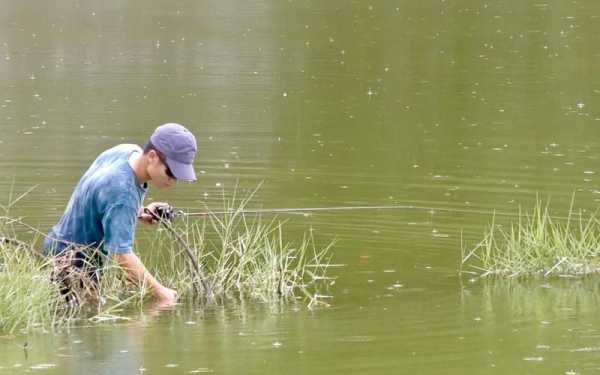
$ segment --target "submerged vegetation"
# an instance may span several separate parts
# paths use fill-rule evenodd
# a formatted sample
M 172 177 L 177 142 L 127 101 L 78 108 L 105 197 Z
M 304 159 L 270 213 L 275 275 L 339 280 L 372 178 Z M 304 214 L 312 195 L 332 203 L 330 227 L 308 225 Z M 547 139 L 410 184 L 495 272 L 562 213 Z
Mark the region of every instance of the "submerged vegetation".
M 324 302 L 327 297 L 324 293 L 335 279 L 327 275 L 331 253 L 332 242 L 318 249 L 310 230 L 297 244 L 284 240 L 284 223 L 276 218 L 265 222 L 260 215 L 245 215 L 242 209 L 250 202 L 251 195 L 241 200 L 234 198 L 224 201 L 226 214 L 207 213 L 202 219 L 190 221 L 179 219 L 156 231 L 153 239 L 137 251 L 144 262 L 162 282 L 178 291 L 180 301 L 206 305 L 223 304 L 233 301 L 250 300 L 266 303 L 304 301 L 311 308 Z M 48 328 L 84 321 L 100 322 L 127 318 L 128 308 L 141 308 L 149 293 L 144 285 L 133 284 L 125 279 L 125 273 L 114 263 L 106 264 L 96 297 L 88 295 L 75 304 L 68 304 L 60 293 L 58 284 L 53 281 L 53 259 L 41 256 L 35 240 L 28 243 L 15 240 L 15 227 L 23 223 L 9 218 L 8 208 L 1 206 L 6 212 L 0 219 L 0 331 L 11 332 L 17 329 L 39 327 Z M 200 280 L 191 259 L 196 261 L 202 275 Z M 183 240 L 183 244 L 174 238 L 173 233 Z
M 470 268 L 482 277 L 494 275 L 511 278 L 525 276 L 579 276 L 600 272 L 600 222 L 596 213 L 584 215 L 582 211 L 574 212 L 572 202 L 567 217 L 556 218 L 551 215 L 549 205 L 538 199 L 531 213 L 524 213 L 519 209 L 518 219 L 506 229 L 492 221 L 484 233 L 483 239 L 470 250 L 462 246 L 462 255 L 461 266 Z

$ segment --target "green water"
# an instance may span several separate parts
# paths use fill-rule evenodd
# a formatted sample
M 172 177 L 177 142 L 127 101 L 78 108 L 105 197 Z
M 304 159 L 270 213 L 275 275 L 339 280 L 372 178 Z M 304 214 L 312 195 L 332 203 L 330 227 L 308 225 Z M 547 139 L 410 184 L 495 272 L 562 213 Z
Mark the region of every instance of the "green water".
M 600 153 L 600 74 L 600 4 L 596 1 L 338 1 L 81 1 L 33 2 L 1 1 L 0 24 L 0 197 L 38 185 L 12 212 L 44 232 L 58 219 L 77 179 L 99 152 L 122 141 L 143 144 L 152 130 L 162 122 L 177 121 L 191 128 L 199 140 L 198 183 L 179 185 L 168 191 L 151 191 L 149 199 L 167 200 L 182 208 L 220 207 L 221 192 L 263 186 L 252 203 L 257 208 L 403 204 L 434 208 L 423 210 L 336 212 L 286 216 L 290 241 L 311 227 L 320 244 L 337 238 L 334 262 L 346 265 L 333 271 L 338 278 L 331 290 L 331 308 L 310 311 L 302 304 L 274 308 L 250 302 L 205 310 L 184 305 L 165 311 L 146 310 L 131 314 L 132 322 L 88 326 L 55 333 L 34 332 L 0 337 L 0 373 L 103 374 L 253 373 L 434 374 L 495 373 L 583 374 L 600 371 L 600 319 L 598 315 L 598 278 L 537 280 L 529 282 L 481 281 L 458 275 L 461 240 L 471 243 L 480 238 L 493 210 L 514 213 L 519 204 L 530 206 L 537 194 L 551 197 L 554 209 L 565 210 L 574 191 L 577 207 L 595 211 L 600 195 L 597 177 Z M 149 232 L 143 229 L 138 237 L 140 255 Z

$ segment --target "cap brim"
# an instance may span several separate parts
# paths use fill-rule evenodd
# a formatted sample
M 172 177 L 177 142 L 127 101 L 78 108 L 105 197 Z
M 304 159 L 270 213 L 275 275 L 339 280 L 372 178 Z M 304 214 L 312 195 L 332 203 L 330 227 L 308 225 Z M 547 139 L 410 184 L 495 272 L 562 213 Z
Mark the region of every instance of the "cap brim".
M 191 181 L 196 181 L 196 177 L 193 166 L 190 164 L 182 163 L 167 157 L 166 161 L 169 168 L 173 174 L 178 180 Z

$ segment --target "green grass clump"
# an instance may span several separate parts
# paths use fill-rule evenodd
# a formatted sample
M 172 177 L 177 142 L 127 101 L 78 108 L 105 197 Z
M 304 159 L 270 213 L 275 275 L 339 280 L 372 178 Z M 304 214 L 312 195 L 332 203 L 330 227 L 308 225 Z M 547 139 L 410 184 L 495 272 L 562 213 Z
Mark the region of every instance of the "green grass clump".
M 507 229 L 492 222 L 487 229 L 482 240 L 469 250 L 462 247 L 461 267 L 468 266 L 482 276 L 494 275 L 508 277 L 515 277 L 539 275 L 546 277 L 553 276 L 578 276 L 600 272 L 600 264 L 598 256 L 600 252 L 600 222 L 596 214 L 590 214 L 585 217 L 582 212 L 574 212 L 571 205 L 568 216 L 564 218 L 551 217 L 549 205 L 538 199 L 530 214 L 524 214 L 520 209 L 517 222 L 511 224 Z
M 165 230 L 158 231 L 152 242 L 154 245 L 144 259 L 150 269 L 156 270 L 160 278 L 186 296 L 191 297 L 196 296 L 199 288 L 202 297 L 208 294 L 221 301 L 244 298 L 267 302 L 284 300 L 307 299 L 310 306 L 323 302 L 324 292 L 333 279 L 327 276 L 331 255 L 332 242 L 322 248 L 318 248 L 310 230 L 296 243 L 285 242 L 283 233 L 285 224 L 276 217 L 266 222 L 260 215 L 246 214 L 242 211 L 251 199 L 251 195 L 238 201 L 235 197 L 228 201 L 224 201 L 224 215 L 209 212 L 200 220 L 181 220 L 173 227 L 189 246 L 194 258 L 200 266 L 204 283 L 194 289 L 194 283 L 199 284 L 198 276 L 190 265 L 189 258 L 180 244 Z
M 70 314 L 68 310 L 59 299 L 57 286 L 50 281 L 50 269 L 47 265 L 48 261 L 44 261 L 31 254 L 32 249 L 26 246 L 1 242 L 0 247 L 0 328 L 12 333 L 16 328 L 40 326 L 47 327 L 62 323 L 69 318 Z

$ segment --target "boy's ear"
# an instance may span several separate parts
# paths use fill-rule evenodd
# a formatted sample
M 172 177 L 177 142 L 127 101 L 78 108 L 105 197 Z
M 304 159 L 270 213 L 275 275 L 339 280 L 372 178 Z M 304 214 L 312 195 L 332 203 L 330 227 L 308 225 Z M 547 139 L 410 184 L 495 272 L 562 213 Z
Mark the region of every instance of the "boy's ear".
M 158 156 L 155 150 L 151 150 L 147 153 L 147 157 L 149 161 L 151 161 L 155 160 Z

